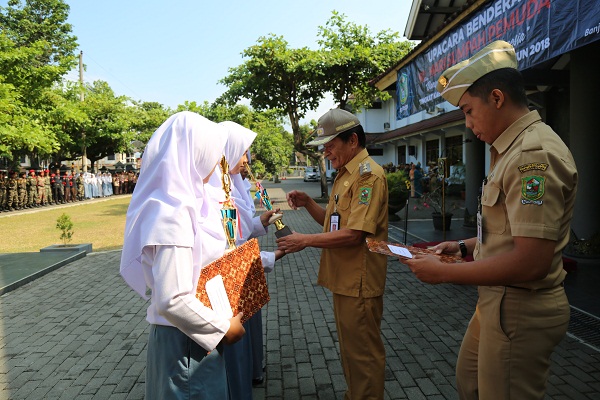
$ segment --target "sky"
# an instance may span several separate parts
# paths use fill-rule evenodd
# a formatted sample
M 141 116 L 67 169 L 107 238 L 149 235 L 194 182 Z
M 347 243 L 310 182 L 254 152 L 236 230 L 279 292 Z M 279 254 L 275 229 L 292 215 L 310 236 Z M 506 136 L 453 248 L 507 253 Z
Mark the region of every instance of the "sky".
M 136 100 L 158 102 L 172 108 L 187 101 L 212 102 L 227 90 L 218 81 L 228 75 L 228 69 L 240 65 L 245 61 L 241 54 L 243 50 L 257 43 L 259 37 L 273 34 L 284 37 L 292 48 L 307 47 L 317 49 L 318 26 L 324 26 L 334 10 L 346 15 L 346 21 L 368 26 L 372 34 L 388 29 L 403 35 L 412 0 L 347 0 L 343 1 L 313 0 L 286 1 L 282 0 L 229 1 L 177 0 L 65 0 L 70 7 L 69 21 L 83 53 L 84 82 L 107 81 L 117 95 L 125 95 Z M 306 120 L 315 119 L 335 105 L 330 98 L 324 100 L 318 109 L 308 114 Z M 78 79 L 78 71 L 73 71 L 68 78 L 74 80 Z

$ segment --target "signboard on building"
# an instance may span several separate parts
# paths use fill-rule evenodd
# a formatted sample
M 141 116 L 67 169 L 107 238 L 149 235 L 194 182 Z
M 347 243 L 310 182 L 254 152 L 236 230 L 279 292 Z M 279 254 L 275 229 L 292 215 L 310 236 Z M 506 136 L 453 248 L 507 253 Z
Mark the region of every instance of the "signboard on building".
M 494 40 L 505 40 L 515 47 L 519 69 L 523 70 L 587 44 L 600 39 L 600 8 L 598 0 L 497 0 L 487 3 L 433 44 L 410 63 L 398 71 L 397 82 L 397 120 L 434 106 L 444 101 L 436 90 L 437 79 L 445 69 L 469 57 Z

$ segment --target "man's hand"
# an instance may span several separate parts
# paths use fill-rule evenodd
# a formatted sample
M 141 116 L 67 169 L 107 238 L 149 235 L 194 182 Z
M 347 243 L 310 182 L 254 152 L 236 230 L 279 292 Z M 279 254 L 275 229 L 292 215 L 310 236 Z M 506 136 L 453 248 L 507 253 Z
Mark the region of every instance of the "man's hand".
M 224 343 L 229 345 L 238 342 L 242 338 L 245 333 L 245 329 L 242 324 L 241 321 L 243 314 L 241 311 L 238 315 L 230 319 L 229 318 L 230 323 L 230 327 L 223 339 Z
M 445 278 L 446 269 L 448 268 L 448 264 L 445 264 L 436 257 L 432 255 L 416 255 L 411 259 L 402 259 L 402 263 L 408 265 L 411 270 L 419 280 L 427 283 L 436 284 L 448 282 Z
M 310 197 L 304 192 L 294 190 L 286 194 L 286 198 L 289 206 L 296 211 L 300 207 L 305 207 L 310 199 Z
M 459 245 L 457 241 L 447 241 L 445 242 L 439 243 L 439 244 L 430 249 L 435 251 L 436 254 L 440 254 L 445 253 L 443 254 L 461 255 L 461 253 Z
M 276 240 L 278 246 L 278 250 L 282 250 L 284 254 L 286 254 L 297 252 L 302 250 L 307 247 L 306 239 L 308 235 L 303 234 L 294 232 L 292 234 L 283 237 Z

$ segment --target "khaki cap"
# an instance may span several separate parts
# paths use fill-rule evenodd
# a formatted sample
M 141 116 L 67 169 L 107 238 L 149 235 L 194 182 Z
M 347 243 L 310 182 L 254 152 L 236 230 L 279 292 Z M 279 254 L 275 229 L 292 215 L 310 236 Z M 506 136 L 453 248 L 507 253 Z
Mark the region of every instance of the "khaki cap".
M 351 113 L 341 109 L 337 108 L 329 111 L 319 118 L 316 132 L 318 137 L 306 144 L 309 146 L 317 146 L 326 144 L 342 133 L 360 125 L 360 122 L 356 116 Z
M 504 68 L 512 68 L 517 69 L 517 61 L 514 48 L 510 43 L 499 40 L 491 43 L 469 58 L 449 68 L 439 77 L 437 85 L 437 90 L 443 98 L 455 106 L 458 106 L 459 101 L 463 95 L 473 83 L 483 76 L 492 71 Z

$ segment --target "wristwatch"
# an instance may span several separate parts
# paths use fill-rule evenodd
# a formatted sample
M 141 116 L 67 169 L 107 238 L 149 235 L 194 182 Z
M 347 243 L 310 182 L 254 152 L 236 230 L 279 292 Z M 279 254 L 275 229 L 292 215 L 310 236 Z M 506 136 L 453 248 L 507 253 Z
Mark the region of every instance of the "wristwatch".
M 458 240 L 458 244 L 461 252 L 461 257 L 464 258 L 467 256 L 468 252 L 467 247 L 464 241 L 462 240 Z

